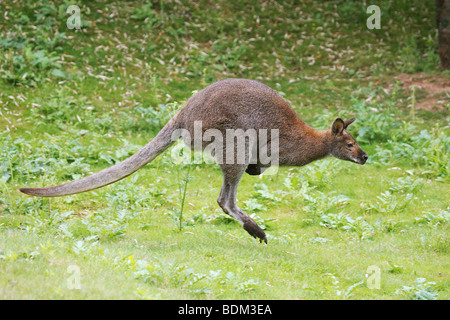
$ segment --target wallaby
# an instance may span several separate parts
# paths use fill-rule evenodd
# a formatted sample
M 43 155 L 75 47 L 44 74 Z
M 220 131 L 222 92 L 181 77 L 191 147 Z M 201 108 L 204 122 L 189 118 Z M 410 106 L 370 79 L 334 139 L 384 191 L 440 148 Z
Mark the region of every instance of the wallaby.
M 226 79 L 212 84 L 194 94 L 185 105 L 161 130 L 154 139 L 139 151 L 122 162 L 87 177 L 61 185 L 45 188 L 21 188 L 20 191 L 29 195 L 47 197 L 61 196 L 79 193 L 106 186 L 130 175 L 151 161 L 175 142 L 172 136 L 175 131 L 182 129 L 194 135 L 194 123 L 201 121 L 203 133 L 210 128 L 225 134 L 230 129 L 277 130 L 278 151 L 270 156 L 276 158 L 278 166 L 303 166 L 315 160 L 330 156 L 364 165 L 368 158 L 367 154 L 361 149 L 355 140 L 346 130 L 355 118 L 344 121 L 338 117 L 328 130 L 316 130 L 307 125 L 295 112 L 288 102 L 269 86 L 257 81 L 245 79 Z M 239 182 L 244 172 L 253 175 L 261 174 L 270 164 L 260 162 L 259 153 L 253 154 L 247 151 L 243 163 L 218 161 L 223 175 L 223 182 L 217 202 L 224 212 L 238 220 L 246 231 L 252 236 L 267 243 L 266 234 L 252 219 L 236 205 L 236 195 Z M 271 135 L 267 141 L 256 141 L 267 149 L 273 143 L 275 135 Z M 246 139 L 245 150 L 251 150 L 250 144 L 256 144 Z M 194 149 L 195 142 L 185 140 L 189 148 Z M 203 140 L 200 145 L 203 150 L 208 144 Z

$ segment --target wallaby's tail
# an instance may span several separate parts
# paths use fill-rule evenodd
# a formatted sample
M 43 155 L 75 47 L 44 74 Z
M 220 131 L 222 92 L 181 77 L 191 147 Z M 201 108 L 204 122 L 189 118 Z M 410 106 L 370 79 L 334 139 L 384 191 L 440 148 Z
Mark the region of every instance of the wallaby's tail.
M 60 185 L 46 188 L 21 188 L 20 191 L 29 195 L 45 197 L 51 197 L 62 196 L 79 193 L 99 188 L 115 182 L 124 178 L 130 175 L 158 156 L 161 153 L 174 143 L 171 138 L 172 133 L 176 128 L 174 116 L 158 134 L 155 138 L 139 151 L 125 160 L 113 166 L 94 174 L 75 181 Z

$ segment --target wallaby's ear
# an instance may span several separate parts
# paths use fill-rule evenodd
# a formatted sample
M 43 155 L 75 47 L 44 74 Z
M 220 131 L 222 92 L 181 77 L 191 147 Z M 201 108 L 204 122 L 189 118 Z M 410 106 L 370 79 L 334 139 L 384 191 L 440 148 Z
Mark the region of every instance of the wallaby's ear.
M 337 118 L 333 123 L 331 128 L 332 132 L 335 136 L 343 132 L 345 126 L 344 122 L 341 118 Z
M 347 129 L 348 126 L 356 120 L 356 118 L 352 118 L 350 119 L 345 121 L 344 124 L 344 129 Z

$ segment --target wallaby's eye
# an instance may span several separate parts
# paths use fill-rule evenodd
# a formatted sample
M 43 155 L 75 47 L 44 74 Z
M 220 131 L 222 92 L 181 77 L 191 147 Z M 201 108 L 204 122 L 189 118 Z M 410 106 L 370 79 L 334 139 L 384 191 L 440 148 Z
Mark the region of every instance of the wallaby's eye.
M 348 143 L 347 145 L 350 149 L 351 147 L 352 149 L 353 145 L 352 143 Z

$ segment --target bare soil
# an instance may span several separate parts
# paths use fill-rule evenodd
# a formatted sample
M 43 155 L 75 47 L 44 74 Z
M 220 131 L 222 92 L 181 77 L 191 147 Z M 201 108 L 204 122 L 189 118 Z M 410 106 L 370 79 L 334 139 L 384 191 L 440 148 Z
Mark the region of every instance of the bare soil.
M 426 93 L 426 96 L 416 101 L 415 108 L 418 109 L 433 111 L 443 111 L 447 110 L 446 104 L 450 104 L 450 80 L 445 79 L 435 75 L 431 76 L 424 74 L 401 74 L 396 78 L 403 83 L 402 87 L 406 90 L 411 90 L 412 85 Z

